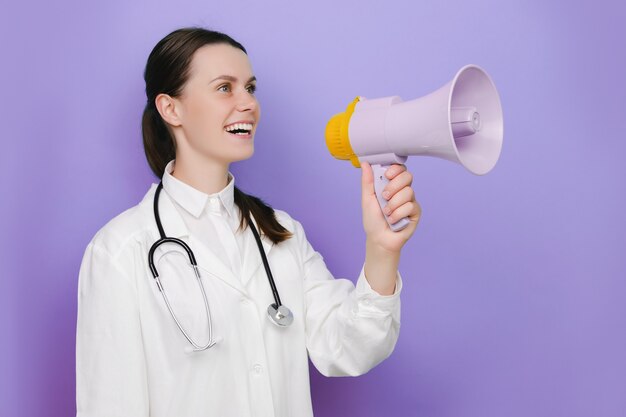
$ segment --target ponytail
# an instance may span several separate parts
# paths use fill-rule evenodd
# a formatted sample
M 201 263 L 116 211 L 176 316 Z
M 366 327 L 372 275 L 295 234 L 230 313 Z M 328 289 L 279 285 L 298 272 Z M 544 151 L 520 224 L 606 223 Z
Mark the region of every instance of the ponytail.
M 166 166 L 168 162 L 175 158 L 175 150 L 176 152 L 175 142 L 152 101 L 146 105 L 143 113 L 142 122 L 142 131 L 144 150 L 149 166 L 158 178 L 162 178 Z
M 241 213 L 239 229 L 244 231 L 248 224 L 249 215 L 252 214 L 263 234 L 275 244 L 288 239 L 292 237 L 292 233 L 281 225 L 276 218 L 273 208 L 257 197 L 249 195 L 234 187 L 234 201 Z

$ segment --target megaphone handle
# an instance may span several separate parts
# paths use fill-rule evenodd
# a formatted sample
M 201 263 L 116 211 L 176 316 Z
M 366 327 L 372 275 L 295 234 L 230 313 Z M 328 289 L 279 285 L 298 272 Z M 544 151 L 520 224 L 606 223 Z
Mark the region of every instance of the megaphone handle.
M 391 165 L 387 165 L 373 164 L 372 166 L 374 178 L 375 191 L 379 205 L 382 211 L 387 204 L 387 202 L 382 195 L 385 186 L 389 183 L 389 179 L 385 176 L 385 173 L 390 166 Z M 410 222 L 408 217 L 403 218 L 395 223 L 390 223 L 389 217 L 382 212 L 384 216 L 391 229 L 396 232 L 401 230 L 408 226 Z

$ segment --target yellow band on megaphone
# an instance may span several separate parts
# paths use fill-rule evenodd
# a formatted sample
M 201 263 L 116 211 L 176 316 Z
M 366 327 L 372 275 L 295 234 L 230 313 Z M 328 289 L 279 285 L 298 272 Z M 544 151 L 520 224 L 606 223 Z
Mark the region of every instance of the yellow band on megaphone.
M 350 160 L 355 167 L 360 168 L 360 163 L 350 144 L 348 130 L 351 117 L 355 109 L 356 104 L 360 101 L 360 97 L 357 97 L 348 105 L 345 112 L 334 115 L 329 121 L 326 127 L 325 134 L 326 143 L 331 155 L 338 159 L 345 160 Z

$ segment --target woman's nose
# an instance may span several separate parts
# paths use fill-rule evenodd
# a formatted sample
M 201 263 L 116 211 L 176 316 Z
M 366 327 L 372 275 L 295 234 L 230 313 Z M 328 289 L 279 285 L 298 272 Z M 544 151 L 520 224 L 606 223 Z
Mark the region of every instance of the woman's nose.
M 247 111 L 252 111 L 256 110 L 258 106 L 258 102 L 255 96 L 246 91 L 246 92 L 241 94 L 237 104 L 237 110 L 242 112 Z

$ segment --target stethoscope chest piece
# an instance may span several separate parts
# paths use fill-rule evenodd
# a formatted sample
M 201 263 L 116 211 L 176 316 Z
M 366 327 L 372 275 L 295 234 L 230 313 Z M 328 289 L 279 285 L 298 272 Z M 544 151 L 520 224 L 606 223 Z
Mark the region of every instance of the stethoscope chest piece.
M 293 321 L 293 315 L 291 311 L 287 307 L 283 305 L 278 306 L 278 308 L 275 303 L 268 306 L 267 313 L 270 320 L 276 325 L 282 327 L 286 327 L 291 325 Z

